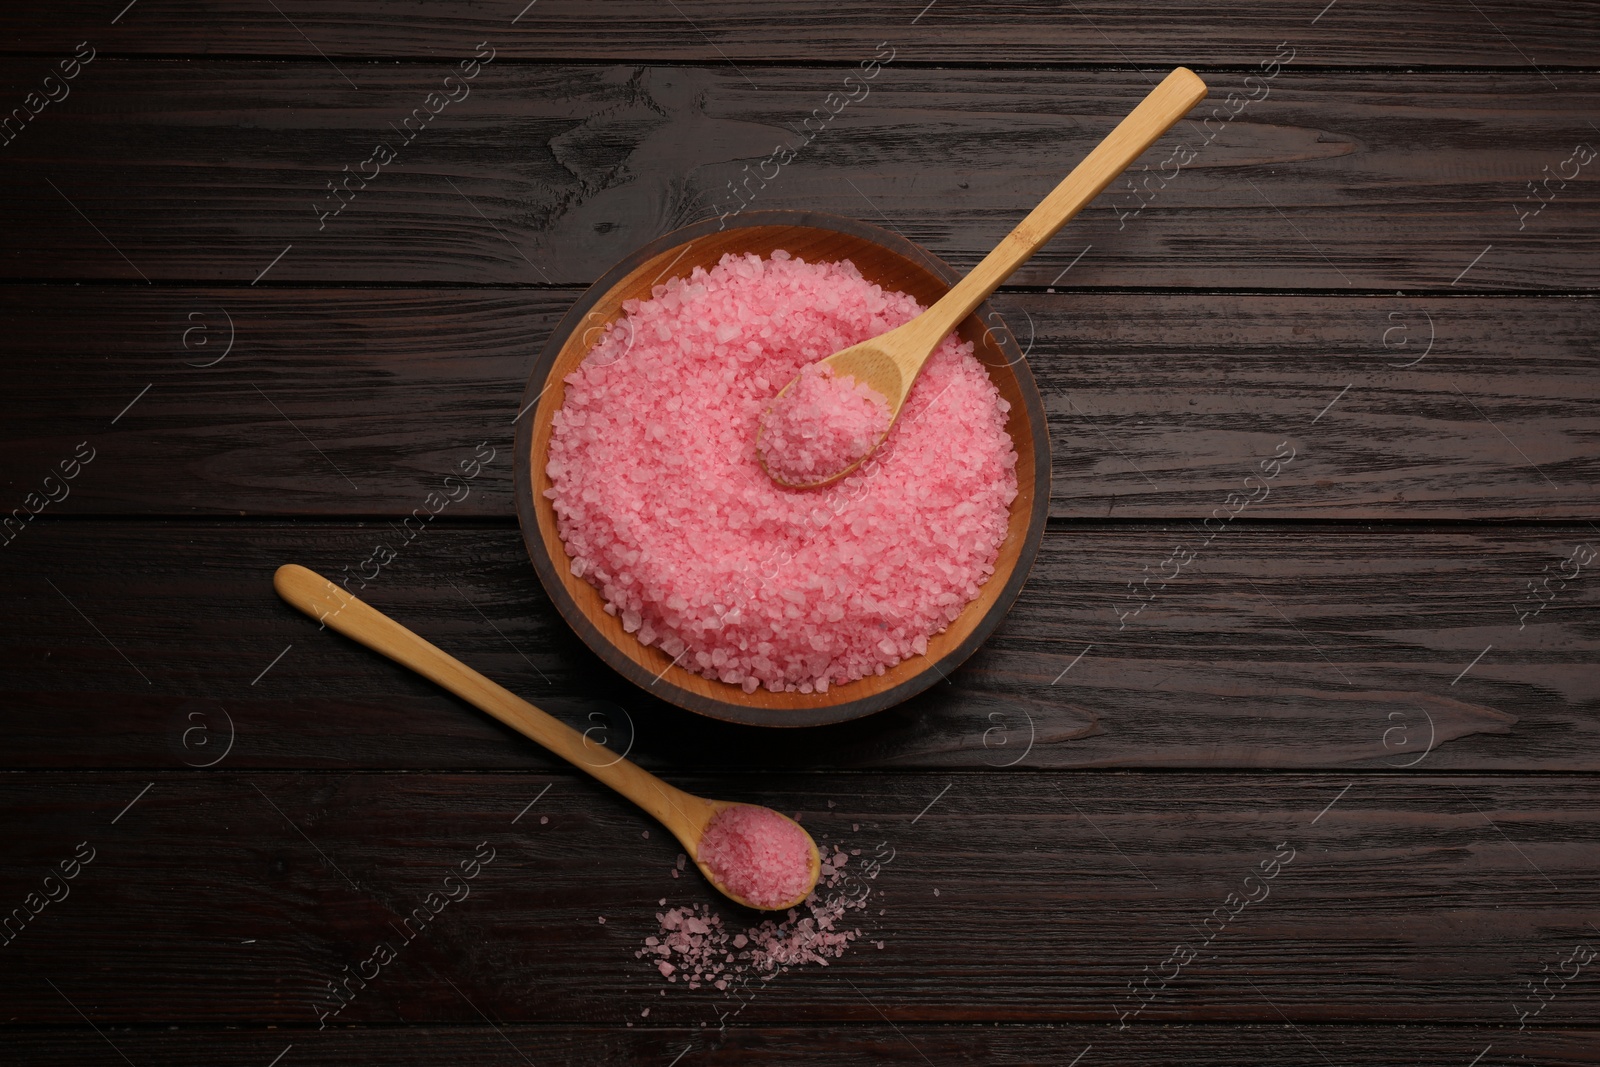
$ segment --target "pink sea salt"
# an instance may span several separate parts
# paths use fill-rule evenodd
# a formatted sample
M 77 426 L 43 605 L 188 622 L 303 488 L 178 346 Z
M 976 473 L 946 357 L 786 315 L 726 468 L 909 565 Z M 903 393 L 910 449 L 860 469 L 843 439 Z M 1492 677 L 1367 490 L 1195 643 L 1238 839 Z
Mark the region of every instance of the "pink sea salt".
M 701 838 L 697 858 L 733 893 L 756 906 L 775 907 L 803 896 L 811 880 L 811 844 L 804 831 L 789 820 L 765 807 L 740 804 L 722 810 L 710 820 Z
M 838 377 L 831 366 L 821 362 L 805 365 L 791 387 L 776 398 L 762 420 L 759 448 L 768 472 L 786 485 L 804 486 L 832 477 L 868 454 L 889 427 L 890 413 L 885 398 L 870 386 L 848 376 Z
M 807 263 L 778 250 L 770 257 L 725 255 L 717 265 L 653 287 L 651 299 L 625 302 L 626 319 L 612 325 L 565 383 L 563 407 L 555 414 L 546 468 L 557 525 L 577 575 L 595 585 L 626 630 L 693 672 L 745 688 L 811 693 L 884 671 L 907 657 L 926 654 L 928 638 L 947 628 L 991 576 L 1016 492 L 1016 454 L 1005 428 L 1008 408 L 967 344 L 949 336 L 930 359 L 887 438 L 864 466 L 825 488 L 795 491 L 775 485 L 756 459 L 757 426 L 776 393 L 810 363 L 906 322 L 922 309 L 912 297 L 868 283 L 850 261 Z
M 783 971 L 806 965 L 826 966 L 843 956 L 849 945 L 861 937 L 861 930 L 843 927 L 842 921 L 848 911 L 864 909 L 871 893 L 852 886 L 848 892 L 841 887 L 847 876 L 842 869 L 829 865 L 823 867 L 818 886 L 799 906 L 742 932 L 732 932 L 708 905 L 671 908 L 656 914 L 659 925 L 658 935 L 646 937 L 634 956 L 650 960 L 668 984 L 682 983 L 692 990 L 706 985 L 745 1001 L 751 984 L 767 982 Z M 877 869 L 863 875 L 869 881 L 877 879 Z

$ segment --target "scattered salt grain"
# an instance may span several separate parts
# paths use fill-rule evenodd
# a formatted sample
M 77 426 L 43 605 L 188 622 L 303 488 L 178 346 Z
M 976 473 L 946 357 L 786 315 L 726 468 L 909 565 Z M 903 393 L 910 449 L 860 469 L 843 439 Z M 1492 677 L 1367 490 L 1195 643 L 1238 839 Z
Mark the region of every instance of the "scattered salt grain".
M 540 816 L 540 824 L 544 825 L 548 824 L 549 820 L 548 816 Z
M 847 876 L 831 865 L 823 868 L 818 887 L 801 905 L 755 927 L 730 935 L 721 917 L 704 904 L 691 908 L 671 908 L 657 913 L 659 936 L 647 937 L 634 956 L 651 960 L 664 978 L 675 985 L 681 976 L 690 990 L 705 984 L 724 992 L 754 980 L 764 982 L 793 967 L 810 965 L 825 966 L 842 956 L 852 942 L 862 937 L 859 929 L 841 929 L 840 921 L 848 911 L 864 908 L 867 897 L 833 892 Z
M 944 630 L 991 577 L 1016 493 L 1016 454 L 1005 428 L 1008 408 L 967 343 L 948 336 L 928 362 L 893 429 L 869 462 L 830 487 L 793 491 L 775 485 L 755 459 L 757 427 L 774 394 L 809 364 L 908 321 L 922 309 L 914 298 L 869 283 L 849 261 L 811 263 L 776 253 L 771 257 L 725 255 L 717 266 L 654 287 L 650 299 L 625 301 L 626 321 L 614 323 L 565 383 L 564 405 L 555 417 L 546 467 L 559 531 L 577 574 L 596 586 L 628 632 L 703 676 L 753 690 L 816 692 L 880 672 L 926 650 L 928 638 Z
M 720 811 L 709 822 L 701 838 L 697 857 L 732 893 L 759 907 L 775 907 L 805 894 L 811 880 L 811 843 L 803 830 L 774 811 L 755 805 L 738 804 Z
M 598 923 L 602 925 L 606 924 L 606 918 L 603 916 L 598 916 Z

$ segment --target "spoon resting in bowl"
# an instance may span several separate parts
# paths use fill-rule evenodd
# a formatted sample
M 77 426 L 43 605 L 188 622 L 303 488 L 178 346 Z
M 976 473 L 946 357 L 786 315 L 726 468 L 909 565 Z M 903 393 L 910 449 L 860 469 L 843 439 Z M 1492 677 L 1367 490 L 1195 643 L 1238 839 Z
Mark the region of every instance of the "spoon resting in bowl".
M 1205 83 L 1188 68 L 1177 67 L 1018 224 L 980 263 L 937 302 L 905 324 L 808 366 L 779 392 L 765 414 L 757 433 L 757 458 L 772 480 L 788 488 L 811 488 L 829 484 L 857 469 L 887 436 L 924 364 L 954 328 L 1167 130 L 1207 94 Z
M 583 735 L 475 671 L 317 573 L 289 563 L 277 569 L 273 585 L 282 598 L 300 611 L 433 681 L 521 733 L 628 798 L 672 832 L 708 880 L 722 893 L 745 907 L 776 911 L 798 906 L 812 892 L 820 873 L 820 857 L 814 841 L 799 824 L 766 807 L 704 798 L 677 789 L 623 758 L 598 763 L 590 757 L 595 747 Z

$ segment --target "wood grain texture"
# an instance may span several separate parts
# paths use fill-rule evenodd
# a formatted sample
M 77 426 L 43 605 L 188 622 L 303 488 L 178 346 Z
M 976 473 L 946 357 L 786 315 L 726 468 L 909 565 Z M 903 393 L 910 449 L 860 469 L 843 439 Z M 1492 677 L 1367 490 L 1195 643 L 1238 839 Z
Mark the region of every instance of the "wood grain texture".
M 735 4 L 720 0 L 71 1 L 0 9 L 0 332 L 0 519 L 31 498 L 42 517 L 0 532 L 0 919 L 0 942 L 0 1061 L 36 1064 L 596 1063 L 1473 1065 L 1600 1064 L 1600 987 L 1591 964 L 1519 1030 L 1534 987 L 1580 944 L 1600 949 L 1600 607 L 1591 567 L 1558 575 L 1600 542 L 1596 289 L 1600 284 L 1600 166 L 1574 147 L 1600 145 L 1600 24 L 1591 5 L 1151 0 Z M 512 518 L 511 425 L 536 352 L 588 283 L 659 234 L 741 206 L 827 211 L 890 227 L 967 271 L 1175 64 L 1198 68 L 1214 92 L 994 298 L 1038 378 L 1054 448 L 1049 525 L 1036 571 L 997 633 L 950 680 L 891 710 L 835 727 L 780 732 L 713 722 L 648 697 L 590 654 L 545 599 Z M 778 804 L 825 841 L 894 848 L 844 959 L 780 975 L 721 1030 L 722 994 L 667 984 L 635 953 L 666 904 L 718 903 L 646 815 L 483 714 L 279 603 L 269 581 L 281 561 L 369 576 L 378 543 L 400 550 L 360 594 L 453 654 L 671 782 L 706 796 Z M 314 1002 L 484 842 L 496 859 L 324 1030 Z M 1179 945 L 1194 946 L 1281 844 L 1294 861 L 1165 985 Z M 98 51 L 61 100 L 18 112 L 81 41 Z M 81 841 L 98 850 L 62 901 L 29 897 Z M 437 104 L 458 61 L 494 49 L 463 100 Z M 417 519 L 463 462 L 477 465 L 467 497 Z M 80 442 L 96 455 L 45 507 Z
M 643 1018 L 630 1029 L 593 1026 L 376 1026 L 308 1033 L 296 1028 L 185 1026 L 172 1033 L 142 1028 L 111 1030 L 115 1045 L 137 1063 L 160 1063 L 180 1067 L 207 1067 L 218 1062 L 266 1064 L 292 1044 L 293 1063 L 314 1067 L 376 1062 L 404 1067 L 434 1067 L 441 1063 L 470 1063 L 496 1067 L 525 1065 L 666 1064 L 687 1048 L 683 1063 L 739 1067 L 755 1062 L 830 1065 L 922 1064 L 999 1063 L 1010 1065 L 1064 1065 L 1089 1048 L 1080 1066 L 1131 1061 L 1145 1067 L 1265 1067 L 1318 1060 L 1318 1051 L 1347 1067 L 1413 1067 L 1418 1063 L 1465 1063 L 1490 1048 L 1478 1067 L 1533 1063 L 1555 1067 L 1593 1067 L 1596 1030 L 1548 1026 L 1509 1035 L 1503 1026 L 1301 1025 L 1299 1034 L 1282 1023 L 1138 1026 L 1108 1035 L 1104 1024 L 1052 1024 L 1042 1025 L 833 1023 L 814 1027 L 731 1027 L 727 1030 L 648 1026 Z M 80 1024 L 77 1028 L 55 1027 L 0 1032 L 0 1054 L 39 1067 L 75 1066 L 114 1054 L 100 1037 Z
M 102 58 L 83 70 L 69 99 L 36 117 L 4 151 L 15 178 L 0 213 L 0 278 L 258 283 L 586 284 L 639 245 L 681 224 L 750 204 L 850 215 L 886 223 L 965 270 L 982 257 L 1149 89 L 1139 72 L 881 69 L 864 99 L 837 106 L 843 75 L 837 68 L 764 68 L 758 89 L 730 68 L 490 64 L 462 100 L 416 118 L 410 142 L 397 131 L 451 72 L 445 64 L 373 66 L 358 94 L 324 64 Z M 1585 118 L 1600 111 L 1600 74 L 1565 73 L 1555 89 L 1538 74 L 1322 73 L 1287 66 L 1272 79 L 1214 78 L 1213 100 L 1154 147 L 1130 179 L 1149 191 L 1141 202 L 1129 182 L 1114 185 L 1011 282 L 1048 287 L 1070 267 L 1073 285 L 1360 289 L 1579 290 L 1600 285 L 1600 185 L 1574 161 L 1574 144 L 1596 139 Z M 1548 205 L 1532 220 L 1529 184 L 1549 174 Z M 21 98 L 34 78 L 17 73 L 5 91 Z M 791 163 L 767 162 L 779 147 L 796 151 Z M 1238 117 L 1207 119 L 1219 105 Z M 1198 153 L 1182 165 L 1179 143 Z
M 1128 584 L 1159 573 L 1175 547 L 1200 545 L 1195 526 L 1051 524 L 1030 582 L 994 637 L 946 684 L 861 722 L 795 733 L 715 723 L 650 698 L 588 653 L 547 603 L 514 526 L 440 525 L 404 544 L 391 524 L 42 523 L 4 549 L 5 597 L 0 646 L 10 718 L 4 762 L 11 767 L 179 767 L 212 761 L 234 735 L 228 766 L 326 768 L 556 768 L 554 759 L 426 682 L 298 615 L 271 592 L 272 571 L 291 560 L 332 576 L 358 575 L 380 541 L 399 553 L 360 594 L 371 603 L 485 674 L 660 773 L 746 769 L 1126 767 L 1593 770 L 1600 766 L 1600 590 L 1589 567 L 1519 627 L 1518 606 L 1531 611 L 1527 584 L 1556 576 L 1577 545 L 1600 546 L 1588 527 L 1446 529 L 1238 523 L 1228 525 L 1167 587 L 1138 587 L 1156 598 L 1138 613 Z
M 1593 66 L 1598 32 L 1586 6 L 1549 7 L 1506 0 L 1477 0 L 1476 11 L 1442 0 L 1408 4 L 1403 9 L 1345 0 L 1319 17 L 1319 3 L 1291 9 L 1267 0 L 1223 3 L 1165 0 L 1130 7 L 1107 0 L 1063 4 L 1049 0 L 1010 0 L 977 8 L 921 2 L 886 4 L 857 0 L 819 5 L 791 0 L 754 6 L 722 0 L 693 0 L 674 8 L 642 0 L 539 0 L 537 7 L 518 0 L 466 7 L 443 0 L 386 0 L 376 3 L 287 0 L 268 6 L 182 0 L 145 0 L 107 31 L 115 7 L 74 0 L 41 11 L 19 6 L 0 16 L 0 45 L 11 51 L 68 51 L 89 32 L 105 37 L 105 49 L 133 53 L 301 57 L 322 64 L 321 54 L 356 59 L 344 71 L 364 86 L 362 58 L 401 56 L 452 59 L 456 50 L 487 38 L 507 57 L 612 59 L 618 56 L 700 63 L 843 62 L 887 37 L 914 61 L 975 63 L 995 68 L 1042 63 L 1088 63 L 1166 67 L 1183 63 L 1234 64 L 1292 38 L 1319 64 L 1411 67 L 1430 64 L 1512 67 Z
M 1600 304 L 1589 298 L 1275 296 L 1189 293 L 1072 293 L 1000 293 L 994 303 L 1024 349 L 1044 399 L 1054 451 L 1051 514 L 1057 518 L 1205 519 L 1287 438 L 1301 451 L 1244 517 L 1307 519 L 1600 519 L 1600 430 L 1592 413 L 1600 394 Z M 85 439 L 99 454 L 49 515 L 407 516 L 464 460 L 495 454 L 447 516 L 508 517 L 514 514 L 511 472 L 512 422 L 537 351 L 581 294 L 575 290 L 468 292 L 435 289 L 271 291 L 198 288 L 0 286 L 0 324 L 14 358 L 0 362 L 0 392 L 17 400 L 0 430 L 7 459 L 0 481 L 11 509 Z M 147 384 L 151 390 L 112 425 Z
M 1200 947 L 1203 920 L 1233 895 L 1256 895 L 1130 1022 L 1347 1022 L 1498 1024 L 1513 1032 L 1528 980 L 1596 936 L 1582 921 L 1600 902 L 1591 874 L 1600 858 L 1600 785 L 1591 777 L 1271 776 L 989 773 L 685 778 L 684 787 L 796 811 L 813 835 L 848 848 L 892 849 L 862 910 L 848 913 L 863 938 L 831 967 L 794 968 L 748 999 L 736 1025 L 968 1021 L 1111 1023 L 1133 1006 L 1129 984 L 1155 972 L 1178 944 Z M 46 906 L 9 946 L 0 982 L 10 1016 L 59 1027 L 82 1020 L 45 977 L 100 1024 L 317 1023 L 316 993 L 384 941 L 402 941 L 398 920 L 476 851 L 493 850 L 471 885 L 358 991 L 334 1025 L 483 1022 L 621 1026 L 649 1008 L 651 1026 L 715 1026 L 738 1003 L 718 991 L 670 985 L 636 951 L 657 930 L 659 905 L 711 904 L 745 926 L 701 881 L 670 877 L 678 847 L 629 804 L 576 774 L 206 774 L 13 774 L 0 784 L 0 806 L 13 830 L 3 863 L 4 885 L 14 898 L 83 840 L 96 851 L 64 900 Z M 1570 980 L 1533 1022 L 1542 1028 L 1591 1023 L 1600 1007 L 1600 983 Z M 1266 882 L 1243 881 L 1276 854 L 1284 862 Z

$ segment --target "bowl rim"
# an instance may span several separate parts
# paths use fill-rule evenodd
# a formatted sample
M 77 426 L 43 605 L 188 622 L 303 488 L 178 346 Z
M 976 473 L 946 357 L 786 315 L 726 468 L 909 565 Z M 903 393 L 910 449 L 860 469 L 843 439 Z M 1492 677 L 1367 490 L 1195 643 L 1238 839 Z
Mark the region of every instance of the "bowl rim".
M 525 546 L 547 596 L 580 640 L 616 672 L 645 691 L 684 709 L 720 720 L 754 726 L 805 727 L 836 724 L 861 718 L 900 704 L 947 677 L 986 642 L 1012 608 L 1035 563 L 1047 523 L 1051 481 L 1050 445 L 1043 403 L 1026 358 L 1004 320 L 986 299 L 970 316 L 1003 328 L 991 331 L 1018 382 L 1029 420 L 1034 456 L 1033 499 L 1017 560 L 996 598 L 965 639 L 901 683 L 854 700 L 817 708 L 767 708 L 720 700 L 681 688 L 666 677 L 654 678 L 598 630 L 568 592 L 544 546 L 533 496 L 532 443 L 535 420 L 532 410 L 549 386 L 549 378 L 569 336 L 582 324 L 591 308 L 631 273 L 655 257 L 707 235 L 729 229 L 777 226 L 818 229 L 870 240 L 920 266 L 950 287 L 963 275 L 933 253 L 897 233 L 857 219 L 817 211 L 768 209 L 744 212 L 728 218 L 709 217 L 665 233 L 631 252 L 589 285 L 553 329 L 534 362 L 519 402 L 513 470 L 516 512 Z

